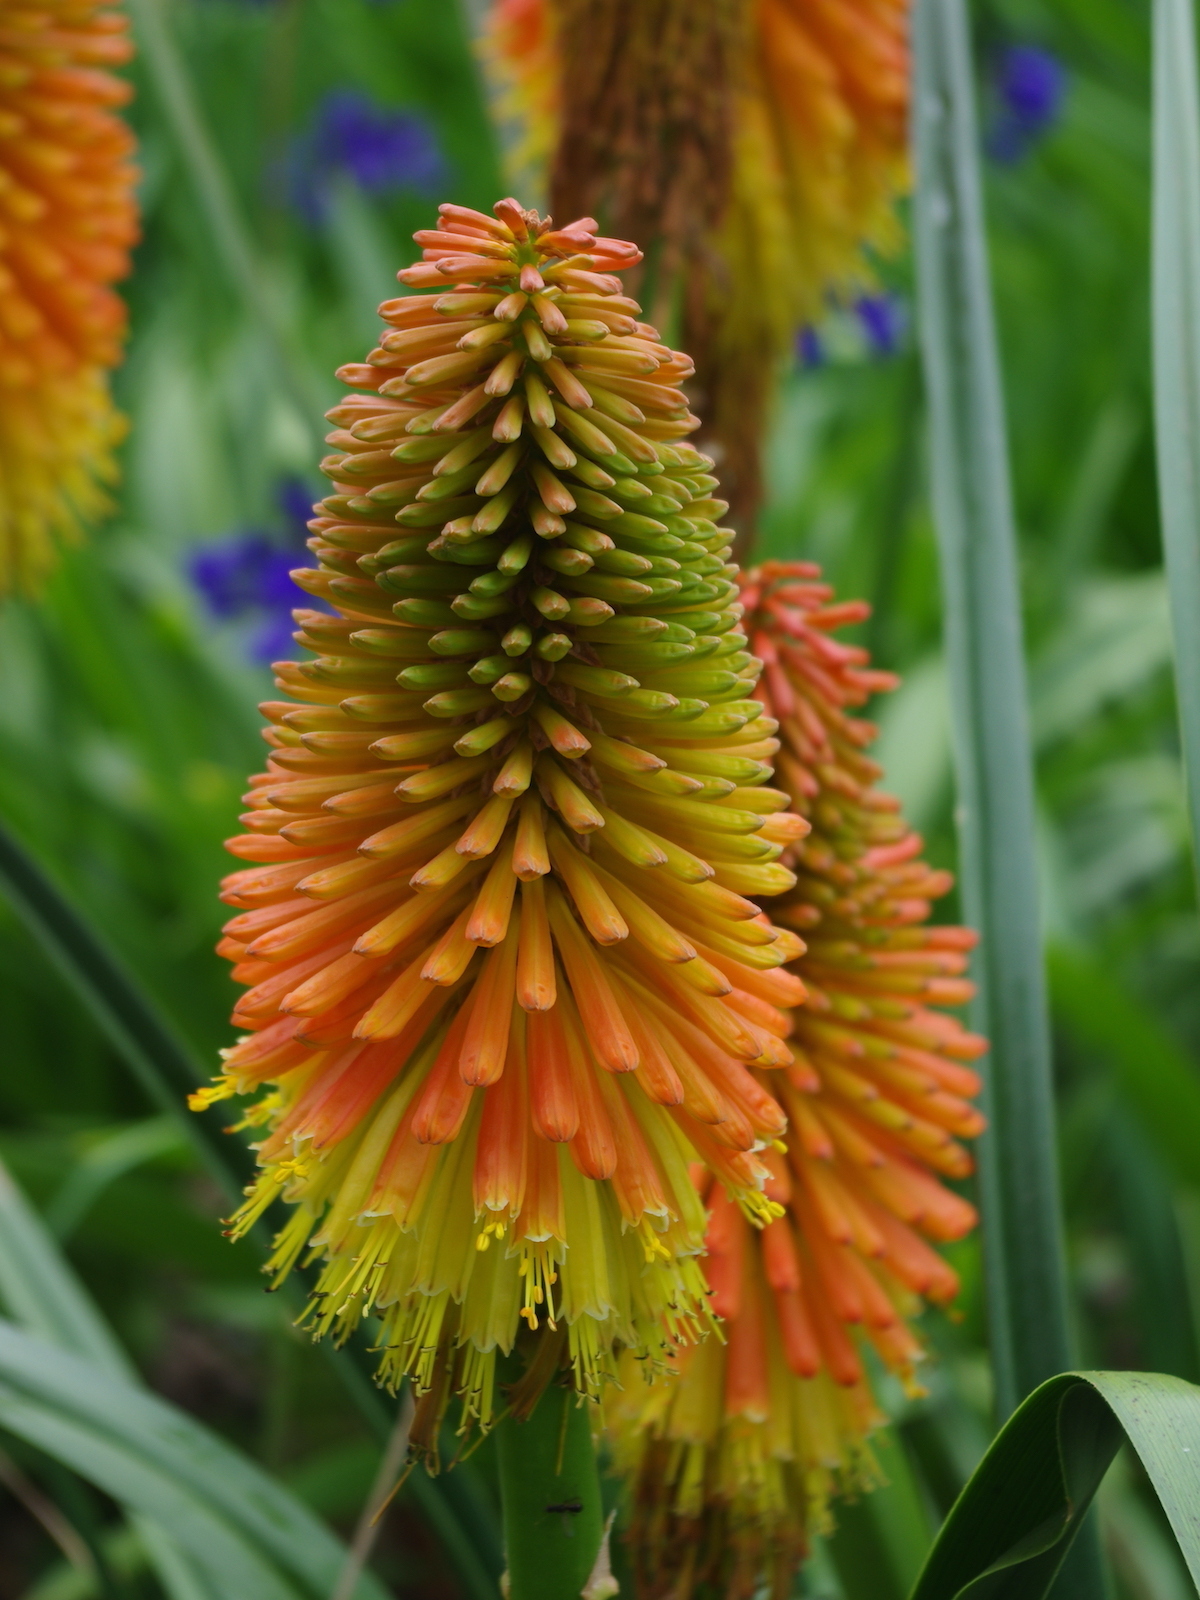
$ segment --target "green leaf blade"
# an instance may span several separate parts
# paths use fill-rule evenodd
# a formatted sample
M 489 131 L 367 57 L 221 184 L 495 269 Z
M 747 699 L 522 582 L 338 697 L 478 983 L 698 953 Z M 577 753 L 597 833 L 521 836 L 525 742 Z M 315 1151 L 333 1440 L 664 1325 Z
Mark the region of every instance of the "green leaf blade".
M 1200 1584 L 1200 1389 L 1170 1375 L 1119 1372 L 1075 1372 L 1058 1375 L 1038 1388 L 1009 1419 L 948 1515 L 912 1593 L 911 1600 L 1040 1600 L 1048 1594 L 1081 1526 L 1102 1478 L 1125 1437 L 1138 1454 L 1174 1531 L 1190 1574 Z
M 262 1600 L 291 1600 L 294 1595 L 320 1600 L 332 1590 L 344 1561 L 344 1548 L 293 1496 L 253 1464 L 184 1413 L 79 1358 L 0 1322 L 0 1423 L 63 1460 L 130 1507 L 170 1529 L 191 1555 L 202 1558 L 213 1550 L 247 1583 L 259 1568 Z M 383 1590 L 366 1575 L 360 1582 L 361 1600 L 382 1600 Z M 233 1592 L 259 1597 L 254 1587 Z
M 1170 595 L 1178 703 L 1195 863 L 1200 842 L 1200 90 L 1197 79 L 1195 27 L 1191 0 L 1155 0 L 1153 28 L 1153 209 L 1152 300 L 1155 429 L 1163 545 Z
M 271 1562 L 263 1559 L 219 1516 L 185 1492 L 154 1464 L 43 1403 L 12 1391 L 0 1381 L 0 1422 L 7 1430 L 56 1458 L 159 1526 L 169 1526 L 187 1554 L 201 1564 L 205 1573 L 219 1584 L 218 1593 L 243 1600 L 307 1600 L 310 1592 L 285 1580 Z
M 915 223 L 922 347 L 929 406 L 933 503 L 940 554 L 958 801 L 962 893 L 966 918 L 983 936 L 973 972 L 978 988 L 971 1021 L 992 1043 L 984 1079 L 989 1132 L 979 1142 L 980 1183 L 988 1280 L 990 1342 L 999 1413 L 1006 1416 L 1035 1385 L 1069 1365 L 1049 1038 L 1036 878 L 1033 782 L 1006 430 L 986 249 L 968 23 L 963 0 L 919 0 L 914 16 L 916 192 Z

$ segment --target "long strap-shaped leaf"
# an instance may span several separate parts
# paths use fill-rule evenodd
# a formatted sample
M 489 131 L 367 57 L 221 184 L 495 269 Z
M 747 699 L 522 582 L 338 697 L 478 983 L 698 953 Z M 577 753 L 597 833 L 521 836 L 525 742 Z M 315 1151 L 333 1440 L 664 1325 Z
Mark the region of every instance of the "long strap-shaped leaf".
M 171 1530 L 171 1536 L 205 1573 L 219 1578 L 216 1591 L 237 1600 L 324 1600 L 335 1584 L 346 1554 L 342 1546 L 295 1498 L 247 1459 L 183 1412 L 95 1364 L 0 1321 L 0 1425 L 65 1462 L 134 1511 Z M 384 1600 L 384 1590 L 365 1572 L 359 1576 L 358 1600 Z
M 229 1200 L 238 1200 L 245 1178 L 236 1165 L 237 1150 L 222 1136 L 219 1115 L 195 1116 L 187 1112 L 185 1097 L 207 1074 L 117 954 L 106 943 L 19 842 L 0 823 L 0 889 L 35 938 L 39 941 L 117 1052 L 138 1079 L 149 1098 L 160 1109 L 175 1117 L 205 1166 Z
M 139 1381 L 136 1368 L 71 1270 L 52 1235 L 0 1163 L 0 1302 L 20 1328 L 48 1343 L 81 1356 L 109 1376 L 135 1384 Z M 165 1526 L 148 1516 L 134 1512 L 130 1518 L 169 1600 L 222 1600 L 220 1574 L 187 1553 Z
M 0 1305 L 22 1330 L 81 1357 L 115 1378 L 134 1384 L 138 1381 L 136 1368 L 60 1252 L 57 1242 L 0 1162 Z
M 184 1096 L 205 1074 L 141 985 L 28 852 L 0 824 L 0 888 L 32 935 L 40 942 L 155 1104 L 176 1117 L 227 1196 L 237 1198 L 243 1181 L 236 1164 L 238 1148 L 220 1132 L 219 1116 L 196 1117 L 187 1111 Z M 438 1482 L 419 1472 L 409 1478 L 410 1490 L 458 1569 L 468 1593 L 481 1599 L 494 1593 L 499 1544 L 491 1531 L 488 1513 L 472 1483 L 469 1466 L 461 1469 Z M 354 1402 L 380 1437 L 386 1439 L 392 1419 L 367 1377 L 353 1365 L 353 1352 L 325 1346 Z M 28 1323 L 63 1345 L 96 1359 L 99 1350 L 32 1320 Z M 56 1245 L 46 1236 L 40 1246 L 27 1228 L 21 1237 L 29 1246 L 29 1262 L 56 1256 Z M 82 1290 L 59 1271 L 48 1289 L 56 1297 L 66 1281 L 76 1310 Z M 70 1327 L 73 1317 L 67 1312 L 59 1319 L 60 1330 Z
M 1006 1416 L 1035 1385 L 1069 1365 L 1048 1027 L 1035 873 L 1033 788 L 1006 434 L 984 232 L 965 0 L 917 0 L 914 27 L 915 66 L 916 232 L 921 337 L 929 405 L 933 504 L 940 549 L 958 793 L 963 897 L 966 920 L 981 932 L 973 1022 L 992 1039 L 985 1107 L 990 1127 L 979 1148 L 991 1352 L 999 1415 Z
M 1200 1389 L 1174 1377 L 1144 1373 L 1083 1372 L 1058 1375 L 1037 1389 L 1007 1422 L 949 1513 L 910 1600 L 1041 1600 L 1048 1592 L 1107 1469 L 1125 1437 L 1137 1452 L 1174 1532 L 1192 1578 L 1200 1587 Z
M 1192 0 L 1155 0 L 1153 16 L 1153 352 L 1156 438 L 1163 544 L 1170 595 L 1176 666 L 1176 682 L 1195 859 L 1200 872 L 1200 106 Z

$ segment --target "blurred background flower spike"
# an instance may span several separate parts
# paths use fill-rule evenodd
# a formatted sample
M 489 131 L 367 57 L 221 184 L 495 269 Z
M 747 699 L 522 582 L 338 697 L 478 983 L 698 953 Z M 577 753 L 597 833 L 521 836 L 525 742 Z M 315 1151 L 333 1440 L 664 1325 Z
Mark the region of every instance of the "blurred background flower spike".
M 648 257 L 645 288 L 654 321 L 676 327 L 696 363 L 695 394 L 704 425 L 699 443 L 716 457 L 742 551 L 752 536 L 763 494 L 761 449 L 777 382 L 800 330 L 823 314 L 830 296 L 848 302 L 875 287 L 874 254 L 895 252 L 902 239 L 892 206 L 907 185 L 907 0 L 805 8 L 789 0 L 719 0 L 701 9 L 682 0 L 652 7 L 625 0 L 494 0 L 482 47 L 502 113 L 514 128 L 514 166 L 523 175 L 545 158 L 550 206 L 557 214 L 593 213 L 606 227 L 643 241 Z
M 52 0 L 35 12 L 6 0 L 0 6 L 7 64 L 0 88 L 0 168 L 3 172 L 5 221 L 0 253 L 0 591 L 37 589 L 53 566 L 56 543 L 74 541 L 111 508 L 110 492 L 117 475 L 116 451 L 126 428 L 111 399 L 108 374 L 121 358 L 126 326 L 125 305 L 111 286 L 130 270 L 130 249 L 138 237 L 132 134 L 114 111 L 130 99 L 130 87 L 110 69 L 124 65 L 133 54 L 125 18 L 98 0 Z

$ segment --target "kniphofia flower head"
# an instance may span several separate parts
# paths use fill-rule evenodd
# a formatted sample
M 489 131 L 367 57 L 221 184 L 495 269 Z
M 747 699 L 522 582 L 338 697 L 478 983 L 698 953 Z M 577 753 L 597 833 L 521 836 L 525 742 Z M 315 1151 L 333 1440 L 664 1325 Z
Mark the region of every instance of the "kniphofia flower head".
M 682 306 L 685 343 L 694 356 L 706 434 L 719 448 L 720 471 L 739 531 L 748 532 L 760 497 L 759 455 L 774 378 L 789 358 L 798 329 L 823 315 L 830 297 L 852 299 L 873 281 L 867 251 L 886 251 L 899 240 L 892 204 L 906 184 L 907 0 L 715 0 L 704 6 L 677 0 L 649 7 L 613 0 L 495 0 L 485 51 L 510 116 L 522 106 L 530 130 L 559 124 L 548 189 L 558 211 L 593 210 L 611 227 L 660 244 L 658 274 L 670 304 L 671 275 L 686 268 Z M 557 57 L 557 75 L 545 66 L 550 51 Z
M 248 1033 L 226 1056 L 224 1078 L 202 1100 L 274 1085 L 248 1119 L 265 1125 L 260 1178 L 235 1225 L 241 1231 L 279 1194 L 296 1206 L 273 1261 L 280 1275 L 309 1247 L 325 1259 L 312 1321 L 343 1334 L 372 1310 L 379 1319 L 385 1376 L 411 1375 L 434 1411 L 454 1388 L 486 1419 L 497 1349 L 510 1350 L 523 1320 L 540 1334 L 542 1381 L 568 1360 L 580 1390 L 595 1393 L 619 1344 L 647 1353 L 703 1329 L 709 1312 L 697 1261 L 706 1222 L 687 1165 L 698 1154 L 750 1216 L 770 1215 L 761 1150 L 785 1125 L 779 1106 L 749 1069 L 788 1061 L 783 1013 L 801 987 L 783 968 L 800 941 L 770 925 L 751 898 L 793 884 L 777 857 L 808 827 L 767 787 L 776 729 L 759 700 L 710 462 L 684 441 L 696 424 L 678 387 L 691 363 L 664 346 L 612 274 L 639 259 L 634 246 L 596 236 L 590 218 L 559 229 L 505 200 L 491 216 L 443 205 L 438 229 L 416 234 L 426 259 L 398 276 L 415 293 L 385 304 L 382 345 L 339 376 L 355 391 L 331 412 L 330 494 L 311 523 L 319 565 L 296 580 L 336 609 L 296 613 L 312 661 L 277 665 L 277 684 L 293 698 L 266 704 L 269 767 L 252 782 L 245 833 L 229 847 L 252 865 L 226 879 L 223 898 L 238 908 L 221 947 L 248 988 L 234 1015 Z
M 867 1436 L 879 1418 L 864 1350 L 912 1389 L 923 1348 L 910 1322 L 924 1302 L 948 1303 L 957 1293 L 957 1275 L 930 1244 L 961 1238 L 974 1224 L 974 1210 L 940 1180 L 966 1176 L 972 1163 L 960 1139 L 979 1133 L 983 1121 L 969 1102 L 980 1086 L 968 1064 L 986 1045 L 941 1008 L 965 1002 L 972 988 L 962 975 L 975 937 L 964 928 L 928 925 L 932 900 L 950 888 L 949 875 L 930 869 L 894 801 L 875 788 L 881 770 L 863 753 L 875 730 L 852 710 L 896 680 L 869 667 L 867 652 L 832 639 L 831 632 L 866 615 L 863 604 L 837 604 L 812 565 L 769 563 L 743 580 L 750 645 L 766 665 L 758 692 L 781 732 L 775 778 L 813 827 L 791 850 L 798 883 L 771 910 L 775 919 L 803 933 L 808 949 L 791 966 L 806 988 L 806 1002 L 792 1014 L 791 1060 L 770 1082 L 788 1113 L 787 1154 L 770 1151 L 767 1193 L 785 1209 L 761 1231 L 752 1230 L 706 1178 L 709 1219 L 706 1273 L 726 1339 L 679 1353 L 679 1377 L 627 1389 L 619 1404 L 618 1447 L 634 1480 L 634 1551 L 647 1595 L 683 1600 L 702 1579 L 733 1600 L 757 1593 L 765 1577 L 785 1595 L 811 1529 L 825 1524 L 830 1496 L 870 1486 L 874 1472 Z
M 4 487 L 0 516 L 0 590 L 34 587 L 51 565 L 55 538 L 77 538 L 85 524 L 108 508 L 106 489 L 115 476 L 114 450 L 125 429 L 109 395 L 108 371 L 119 360 L 126 319 L 122 301 L 110 286 L 129 269 L 129 249 L 137 237 L 131 134 L 113 110 L 129 99 L 129 86 L 106 69 L 127 62 L 132 50 L 124 17 L 92 0 L 52 0 L 33 9 L 0 0 L 6 62 L 0 85 L 0 464 Z

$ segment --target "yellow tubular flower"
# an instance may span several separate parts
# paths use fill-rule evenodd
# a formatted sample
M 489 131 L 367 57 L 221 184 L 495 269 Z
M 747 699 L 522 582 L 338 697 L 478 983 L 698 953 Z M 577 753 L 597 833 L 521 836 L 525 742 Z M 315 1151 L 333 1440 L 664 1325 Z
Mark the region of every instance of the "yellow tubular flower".
M 0 477 L 4 486 L 0 515 L 0 590 L 35 587 L 52 564 L 54 538 L 77 539 L 85 524 L 109 508 L 105 487 L 115 479 L 113 452 L 125 429 L 112 404 L 106 373 L 120 359 L 126 309 L 109 285 L 126 274 L 137 233 L 131 134 L 112 109 L 129 99 L 129 86 L 105 69 L 128 61 L 132 51 L 124 17 L 89 0 L 49 0 L 33 9 L 0 0 L 4 66 L 0 79 Z
M 864 249 L 887 250 L 899 241 L 892 203 L 906 185 L 908 0 L 716 0 L 704 7 L 677 0 L 646 7 L 629 0 L 519 0 L 522 28 L 503 24 L 516 8 L 513 0 L 495 0 L 484 56 L 504 90 L 506 114 L 537 131 L 540 149 L 548 123 L 559 120 L 558 148 L 551 164 L 550 204 L 561 211 L 593 210 L 609 225 L 660 245 L 656 268 L 664 306 L 672 303 L 672 273 L 687 273 L 681 300 L 685 341 L 697 361 L 697 392 L 739 532 L 749 535 L 761 496 L 760 450 L 772 389 L 801 325 L 821 314 L 828 297 L 848 294 L 872 281 Z M 546 66 L 557 39 L 557 82 Z
M 374 1312 L 387 1382 L 409 1374 L 435 1414 L 453 1389 L 485 1423 L 492 1409 L 495 1353 L 510 1350 L 522 1322 L 542 1332 L 541 1382 L 568 1360 L 580 1391 L 595 1395 L 620 1343 L 646 1354 L 704 1330 L 710 1318 L 698 1263 L 706 1220 L 687 1168 L 698 1153 L 749 1217 L 770 1218 L 761 1150 L 786 1120 L 749 1068 L 789 1062 L 784 1014 L 802 988 L 783 968 L 802 941 L 770 925 L 750 898 L 794 884 L 778 856 L 808 828 L 765 783 L 779 742 L 759 700 L 710 462 L 682 440 L 696 425 L 677 386 L 691 363 L 661 344 L 612 274 L 639 259 L 634 246 L 596 236 L 589 218 L 559 229 L 505 200 L 493 216 L 443 205 L 438 229 L 416 234 L 426 260 L 398 275 L 416 293 L 380 307 L 389 328 L 367 361 L 339 373 L 356 392 L 333 410 L 327 471 L 335 486 L 310 525 L 319 566 L 295 578 L 335 611 L 295 613 L 314 661 L 275 668 L 289 700 L 266 704 L 269 769 L 252 781 L 245 833 L 229 848 L 254 865 L 227 878 L 222 898 L 239 909 L 220 948 L 248 988 L 234 1015 L 248 1033 L 226 1056 L 224 1077 L 199 1103 L 276 1084 L 247 1119 L 267 1126 L 259 1179 L 233 1225 L 239 1234 L 279 1195 L 295 1206 L 271 1267 L 281 1277 L 308 1248 L 325 1260 L 310 1319 L 316 1333 L 344 1333 Z
M 830 631 L 865 616 L 865 605 L 833 605 L 815 566 L 770 564 L 744 579 L 750 643 L 766 664 L 759 694 L 781 726 L 777 778 L 813 829 L 792 851 L 799 881 L 773 913 L 810 940 L 791 970 L 803 978 L 808 1002 L 794 1013 L 793 1061 L 771 1081 L 789 1114 L 788 1154 L 768 1153 L 768 1195 L 786 1209 L 761 1232 L 748 1229 L 717 1186 L 710 1184 L 707 1277 L 726 1338 L 679 1354 L 678 1377 L 638 1388 L 631 1363 L 617 1413 L 617 1447 L 634 1485 L 633 1547 L 643 1595 L 685 1600 L 701 1582 L 729 1600 L 746 1600 L 768 1582 L 770 1594 L 787 1595 L 810 1529 L 825 1526 L 830 1495 L 870 1487 L 874 1474 L 866 1435 L 880 1419 L 868 1383 L 863 1346 L 911 1389 L 922 1348 L 909 1322 L 924 1302 L 947 1303 L 957 1292 L 956 1274 L 925 1240 L 957 1240 L 975 1223 L 972 1207 L 938 1181 L 968 1174 L 970 1158 L 957 1139 L 979 1133 L 983 1121 L 968 1101 L 980 1085 L 967 1065 L 986 1045 L 938 1007 L 962 1003 L 972 990 L 961 975 L 975 937 L 965 928 L 927 926 L 931 899 L 946 892 L 950 878 L 920 862 L 921 842 L 875 785 L 881 771 L 862 754 L 874 729 L 848 712 L 895 679 L 868 669 L 866 652 L 836 642 Z

